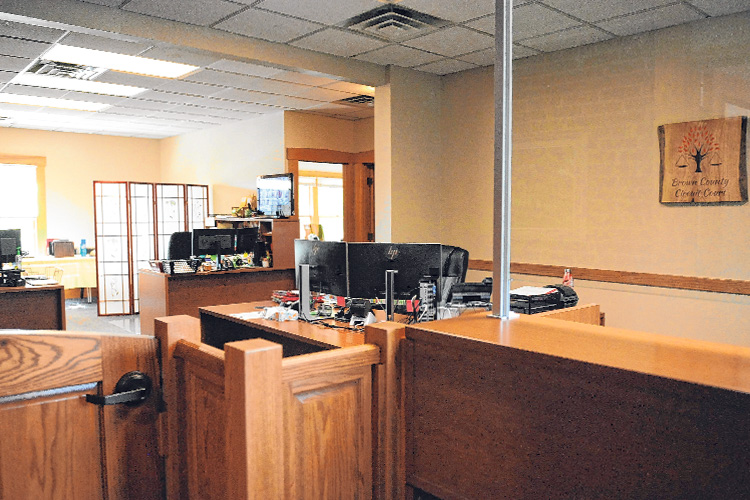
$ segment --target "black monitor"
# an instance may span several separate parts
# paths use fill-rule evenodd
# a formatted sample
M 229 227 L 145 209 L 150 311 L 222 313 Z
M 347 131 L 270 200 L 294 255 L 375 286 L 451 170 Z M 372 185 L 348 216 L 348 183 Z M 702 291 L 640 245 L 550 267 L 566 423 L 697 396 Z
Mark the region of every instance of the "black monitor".
M 237 239 L 236 242 L 236 253 L 255 253 L 259 237 L 259 227 L 251 227 L 249 228 L 240 228 L 236 230 Z
M 256 181 L 256 185 L 258 196 L 258 210 L 268 217 L 289 217 L 294 215 L 294 187 L 293 174 L 288 173 L 286 174 L 280 174 L 259 176 Z
M 432 277 L 437 284 L 442 273 L 441 245 L 436 243 L 348 243 L 349 288 L 349 296 L 357 298 L 385 298 L 386 269 L 398 271 L 394 278 L 394 299 L 409 299 L 418 294 L 420 283 L 423 277 Z
M 11 263 L 15 262 L 15 258 L 21 245 L 21 233 L 20 229 L 8 229 L 4 230 L 0 230 L 0 264 L 5 263 Z
M 193 252 L 196 256 L 203 255 L 217 255 L 217 265 L 220 270 L 222 267 L 222 255 L 232 254 L 235 250 L 235 245 L 236 229 L 193 229 Z
M 295 249 L 295 265 L 298 288 L 302 288 L 300 282 L 300 265 L 305 264 L 310 265 L 309 275 L 310 291 L 335 295 L 344 297 L 348 296 L 347 285 L 347 243 L 341 242 L 298 240 L 294 241 Z

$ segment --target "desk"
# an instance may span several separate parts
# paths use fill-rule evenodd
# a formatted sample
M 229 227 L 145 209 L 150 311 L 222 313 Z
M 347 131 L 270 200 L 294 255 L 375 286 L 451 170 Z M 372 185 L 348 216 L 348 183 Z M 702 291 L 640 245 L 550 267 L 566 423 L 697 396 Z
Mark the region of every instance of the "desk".
M 23 267 L 30 274 L 43 274 L 46 267 L 57 267 L 62 269 L 63 273 L 61 283 L 65 289 L 88 288 L 97 288 L 96 273 L 96 259 L 93 257 L 85 257 L 75 256 L 71 257 L 56 258 L 52 257 L 40 258 L 25 258 L 23 261 Z
M 443 498 L 746 498 L 750 489 L 750 436 L 750 348 L 733 346 L 536 317 L 502 320 L 479 313 L 442 321 L 407 327 L 404 348 L 406 404 L 406 483 Z
M 275 306 L 275 303 L 268 301 L 255 302 L 205 307 L 200 308 L 202 342 L 220 349 L 228 342 L 253 338 L 263 338 L 282 345 L 283 357 L 285 357 L 331 349 L 363 345 L 365 336 L 361 333 L 346 329 L 336 329 L 302 321 L 287 321 L 283 322 L 261 319 L 244 320 L 231 316 L 232 314 L 258 311 L 265 306 Z
M 295 288 L 295 276 L 294 269 L 265 268 L 254 268 L 203 273 L 170 275 L 146 269 L 139 270 L 139 279 L 141 334 L 154 335 L 154 318 L 186 314 L 197 318 L 201 307 L 265 300 L 270 298 L 274 290 L 286 290 Z
M 64 289 L 62 285 L 52 285 L 54 286 L 22 287 L 0 287 L 0 329 L 62 330 L 66 330 L 65 304 Z

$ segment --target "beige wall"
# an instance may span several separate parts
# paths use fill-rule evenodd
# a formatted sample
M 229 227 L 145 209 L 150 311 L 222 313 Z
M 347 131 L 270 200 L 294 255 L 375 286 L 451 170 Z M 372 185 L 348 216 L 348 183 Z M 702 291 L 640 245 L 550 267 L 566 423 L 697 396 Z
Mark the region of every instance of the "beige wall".
M 257 176 L 284 172 L 284 114 L 279 112 L 234 124 L 208 129 L 161 140 L 161 162 L 162 176 L 165 182 L 209 184 L 212 188 L 210 193 L 211 213 L 228 213 L 254 190 Z
M 93 180 L 161 182 L 159 162 L 159 142 L 155 140 L 87 134 L 68 133 L 6 128 L 0 128 L 0 154 L 47 157 L 46 174 L 47 236 L 68 239 L 78 243 L 85 238 L 92 247 L 94 242 Z
M 376 135 L 375 161 L 376 221 L 376 240 L 399 242 L 440 242 L 441 217 L 443 212 L 441 196 L 441 157 L 442 145 L 439 125 L 442 118 L 440 108 L 442 83 L 439 76 L 391 66 L 388 89 L 376 89 L 375 127 Z M 389 103 L 378 103 L 378 93 L 390 96 Z M 390 216 L 389 224 L 378 217 Z M 381 157 L 389 158 L 390 162 L 381 161 Z M 389 235 L 385 230 L 389 226 Z
M 750 16 L 741 14 L 516 61 L 514 71 L 511 261 L 742 280 L 750 280 L 750 206 L 670 206 L 659 204 L 659 153 L 656 129 L 662 124 L 718 117 L 749 110 L 747 50 L 750 44 Z M 446 77 L 443 112 L 443 198 L 448 205 L 442 234 L 446 242 L 466 245 L 474 258 L 491 259 L 492 177 L 492 71 L 488 68 Z M 676 335 L 750 345 L 750 300 L 744 296 L 676 291 L 578 282 L 576 287 L 583 301 L 601 302 L 610 325 Z M 512 286 L 550 283 L 553 279 L 516 276 Z M 477 216 L 466 214 L 468 201 L 477 203 Z
M 355 153 L 372 150 L 374 145 L 373 119 L 365 119 L 356 121 L 340 119 L 307 113 L 288 111 L 284 113 L 284 142 L 286 148 L 300 148 L 323 149 Z

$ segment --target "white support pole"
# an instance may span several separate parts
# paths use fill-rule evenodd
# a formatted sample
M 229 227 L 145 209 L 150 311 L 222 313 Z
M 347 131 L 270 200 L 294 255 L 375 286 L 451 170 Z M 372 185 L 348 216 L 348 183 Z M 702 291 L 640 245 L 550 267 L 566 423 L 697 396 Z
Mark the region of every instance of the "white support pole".
M 496 0 L 496 35 L 495 39 L 496 55 L 494 75 L 495 123 L 494 190 L 493 264 L 493 300 L 492 317 L 508 318 L 510 309 L 510 259 L 511 183 L 512 99 L 512 19 L 513 0 Z

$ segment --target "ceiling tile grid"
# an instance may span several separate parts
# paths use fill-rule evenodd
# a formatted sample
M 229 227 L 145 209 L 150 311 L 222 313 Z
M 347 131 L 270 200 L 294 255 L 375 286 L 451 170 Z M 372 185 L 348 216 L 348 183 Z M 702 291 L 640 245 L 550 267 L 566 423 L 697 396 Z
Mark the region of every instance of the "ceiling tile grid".
M 373 89 L 328 75 L 248 61 L 230 59 L 222 55 L 111 33 L 96 34 L 70 26 L 70 31 L 21 22 L 15 17 L 4 19 L 0 3 L 0 93 L 57 98 L 69 101 L 98 103 L 111 106 L 98 113 L 0 102 L 0 125 L 146 137 L 165 137 L 192 130 L 229 123 L 287 109 L 295 109 L 353 120 L 372 116 L 372 107 L 341 104 L 340 99 L 360 94 L 373 95 Z M 394 65 L 442 75 L 494 64 L 495 0 L 403 0 L 395 3 L 377 0 L 77 0 L 147 16 L 194 25 L 342 57 L 384 65 Z M 514 0 L 513 59 L 525 58 L 722 15 L 750 10 L 749 0 Z M 109 51 L 194 65 L 200 69 L 177 80 L 108 71 L 94 78 L 99 82 L 139 87 L 146 91 L 129 98 L 13 84 L 16 75 L 26 70 L 57 42 L 77 47 Z M 384 23 L 364 32 L 356 29 L 351 19 L 377 8 Z M 419 29 L 403 29 L 403 15 L 410 16 Z M 430 15 L 439 18 L 435 24 L 423 23 Z

